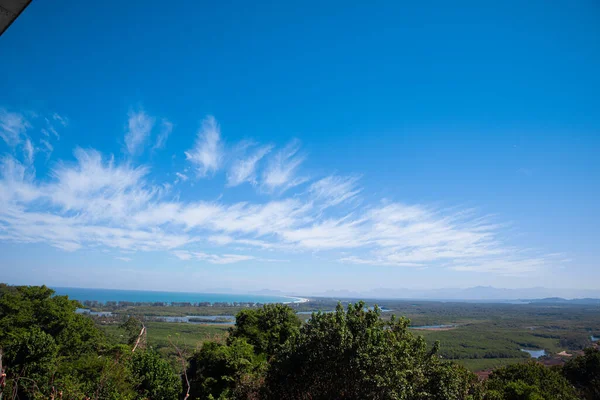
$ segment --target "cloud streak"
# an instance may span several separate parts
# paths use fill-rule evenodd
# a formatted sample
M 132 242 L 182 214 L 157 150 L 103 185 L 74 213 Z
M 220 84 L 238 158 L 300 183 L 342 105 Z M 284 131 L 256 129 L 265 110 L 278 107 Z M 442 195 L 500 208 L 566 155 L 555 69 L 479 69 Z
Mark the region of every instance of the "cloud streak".
M 26 163 L 29 164 L 33 164 L 34 160 L 35 150 L 30 139 L 28 137 L 24 142 L 23 146 L 24 158 Z
M 306 160 L 296 140 L 273 154 L 273 146 L 253 146 L 230 164 L 223 189 L 246 182 L 256 182 L 260 191 L 263 186 L 277 195 L 256 202 L 256 196 L 230 201 L 203 198 L 197 194 L 184 200 L 167 185 L 157 182 L 149 165 L 134 165 L 130 159 L 121 162 L 94 149 L 75 148 L 74 160 L 56 162 L 47 177 L 36 177 L 26 158 L 23 162 L 5 154 L 0 161 L 0 240 L 24 243 L 44 243 L 66 251 L 95 247 L 128 251 L 166 251 L 181 260 L 212 264 L 231 264 L 251 261 L 262 262 L 317 252 L 333 263 L 412 268 L 436 267 L 464 273 L 476 272 L 509 275 L 539 271 L 562 262 L 564 257 L 519 248 L 508 244 L 503 226 L 487 216 L 481 216 L 472 210 L 446 210 L 419 204 L 407 204 L 387 200 L 363 201 L 359 177 L 331 175 L 309 183 L 304 189 L 298 185 L 308 179 L 298 177 L 299 166 Z M 204 120 L 193 149 L 186 154 L 202 177 L 221 168 L 224 157 L 219 128 L 213 117 Z M 176 171 L 177 180 L 186 181 L 188 176 Z M 262 159 L 267 161 L 263 174 L 258 171 Z
M 10 112 L 5 109 L 0 108 L 0 136 L 8 146 L 13 148 L 22 142 L 26 136 L 26 131 L 32 126 L 22 114 L 14 112 Z
M 132 155 L 138 154 L 142 149 L 145 142 L 149 136 L 155 124 L 156 120 L 155 118 L 148 115 L 142 110 L 136 112 L 132 111 L 129 113 L 128 118 L 127 131 L 125 135 L 125 143 L 127 151 Z
M 233 254 L 225 254 L 221 255 L 213 254 L 209 254 L 201 252 L 176 251 L 172 254 L 181 260 L 187 261 L 192 260 L 198 260 L 205 261 L 212 264 L 229 264 L 256 259 L 254 256 Z
M 280 150 L 272 156 L 265 171 L 264 170 L 262 185 L 267 191 L 273 191 L 278 190 L 282 192 L 306 182 L 307 178 L 297 176 L 296 174 L 299 167 L 306 158 L 300 152 L 300 141 L 294 140 L 284 148 Z
M 315 182 L 311 184 L 309 190 L 316 200 L 320 200 L 324 202 L 326 206 L 335 206 L 355 198 L 361 191 L 361 189 L 357 187 L 358 177 L 341 177 L 332 175 Z
M 196 142 L 193 148 L 185 152 L 186 159 L 194 165 L 197 171 L 198 177 L 204 177 L 217 171 L 221 166 L 223 157 L 220 128 L 216 120 L 213 116 L 208 116 L 202 121 L 201 128 L 197 134 Z
M 155 146 L 154 144 L 153 149 L 161 149 L 165 147 L 167 140 L 171 133 L 173 129 L 173 124 L 169 121 L 165 119 L 164 118 L 161 122 L 161 129 L 156 141 Z
M 237 186 L 245 182 L 248 182 L 254 185 L 257 183 L 257 179 L 256 172 L 258 164 L 274 147 L 270 145 L 265 146 L 261 146 L 250 154 L 243 157 L 239 157 L 233 162 L 227 175 L 227 185 L 230 187 Z

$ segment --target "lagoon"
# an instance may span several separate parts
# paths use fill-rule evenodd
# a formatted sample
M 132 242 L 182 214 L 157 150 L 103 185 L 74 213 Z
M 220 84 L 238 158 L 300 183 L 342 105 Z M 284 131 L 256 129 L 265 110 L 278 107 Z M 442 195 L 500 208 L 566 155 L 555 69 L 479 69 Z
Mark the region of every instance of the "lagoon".
M 520 350 L 529 354 L 530 354 L 531 357 L 536 359 L 546 355 L 546 353 L 544 349 L 538 350 L 524 349 L 520 349 Z
M 214 316 L 196 316 L 174 317 L 167 316 L 163 317 L 155 317 L 158 319 L 165 322 L 180 322 L 196 324 L 215 324 L 234 325 L 236 320 L 235 316 L 231 315 L 216 315 Z
M 81 308 L 77 308 L 75 313 L 104 317 L 112 317 L 113 313 L 112 312 L 98 311 L 92 311 L 88 309 Z

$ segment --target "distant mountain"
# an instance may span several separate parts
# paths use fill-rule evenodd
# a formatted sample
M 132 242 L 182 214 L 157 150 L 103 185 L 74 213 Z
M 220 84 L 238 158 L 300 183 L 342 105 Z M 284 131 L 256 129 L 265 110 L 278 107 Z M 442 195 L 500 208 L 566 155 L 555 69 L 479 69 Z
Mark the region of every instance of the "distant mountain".
M 560 297 L 550 297 L 548 298 L 538 299 L 534 299 L 530 300 L 530 302 L 535 303 L 563 303 L 571 301 Z
M 558 297 L 550 297 L 552 298 L 535 299 L 529 300 L 530 303 L 534 303 L 536 304 L 540 303 L 549 304 L 565 304 L 586 305 L 600 305 L 600 299 L 596 298 L 590 298 L 570 299 L 566 299 Z
M 454 288 L 432 289 L 403 289 L 379 288 L 366 291 L 332 290 L 314 294 L 315 296 L 336 298 L 393 299 L 411 299 L 457 301 L 501 301 L 536 300 L 553 298 L 570 299 L 587 299 L 586 305 L 596 299 L 600 299 L 600 290 L 558 289 L 539 287 L 516 289 L 497 288 L 490 286 L 477 286 L 463 289 Z

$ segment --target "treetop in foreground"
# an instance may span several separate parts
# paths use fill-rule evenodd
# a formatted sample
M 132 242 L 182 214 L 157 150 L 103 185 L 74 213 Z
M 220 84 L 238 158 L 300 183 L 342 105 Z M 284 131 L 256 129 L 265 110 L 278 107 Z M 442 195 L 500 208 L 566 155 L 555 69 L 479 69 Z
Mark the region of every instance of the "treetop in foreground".
M 536 362 L 516 364 L 494 371 L 485 383 L 464 368 L 439 356 L 439 343 L 427 344 L 423 337 L 410 331 L 407 318 L 383 320 L 379 307 L 367 308 L 362 301 L 343 307 L 340 303 L 332 313 L 314 313 L 303 325 L 290 306 L 275 304 L 241 311 L 228 337 L 206 342 L 189 357 L 185 357 L 176 345 L 178 372 L 164 354 L 148 346 L 139 346 L 140 337 L 147 332 L 144 322 L 133 317 L 121 319 L 119 341 L 111 341 L 95 326 L 94 319 L 74 313 L 78 303 L 63 296 L 55 296 L 52 290 L 45 287 L 12 287 L 0 284 L 0 360 L 7 376 L 1 378 L 0 399 L 47 399 L 80 400 L 86 398 L 98 400 L 257 399 L 324 400 L 328 399 L 469 400 L 600 400 L 600 350 L 586 349 L 584 356 L 572 358 L 564 367 L 547 368 Z

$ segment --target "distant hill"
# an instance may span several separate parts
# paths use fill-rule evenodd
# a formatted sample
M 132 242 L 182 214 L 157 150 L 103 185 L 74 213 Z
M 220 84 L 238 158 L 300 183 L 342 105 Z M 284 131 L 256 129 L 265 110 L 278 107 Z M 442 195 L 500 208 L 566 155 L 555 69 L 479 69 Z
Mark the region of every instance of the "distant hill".
M 586 305 L 600 305 L 600 299 L 596 298 L 590 298 L 570 299 L 566 299 L 558 297 L 552 297 L 550 298 L 537 299 L 527 300 L 531 303 L 535 303 L 536 304 L 540 303 L 545 304 L 565 304 Z
M 428 289 L 379 288 L 366 291 L 332 290 L 313 294 L 320 297 L 363 299 L 410 299 L 456 301 L 542 301 L 546 302 L 575 301 L 583 302 L 582 304 L 595 304 L 600 298 L 600 290 L 560 289 L 553 289 L 541 287 L 524 288 L 518 289 L 497 288 L 490 286 L 478 286 L 464 289 L 456 288 Z

